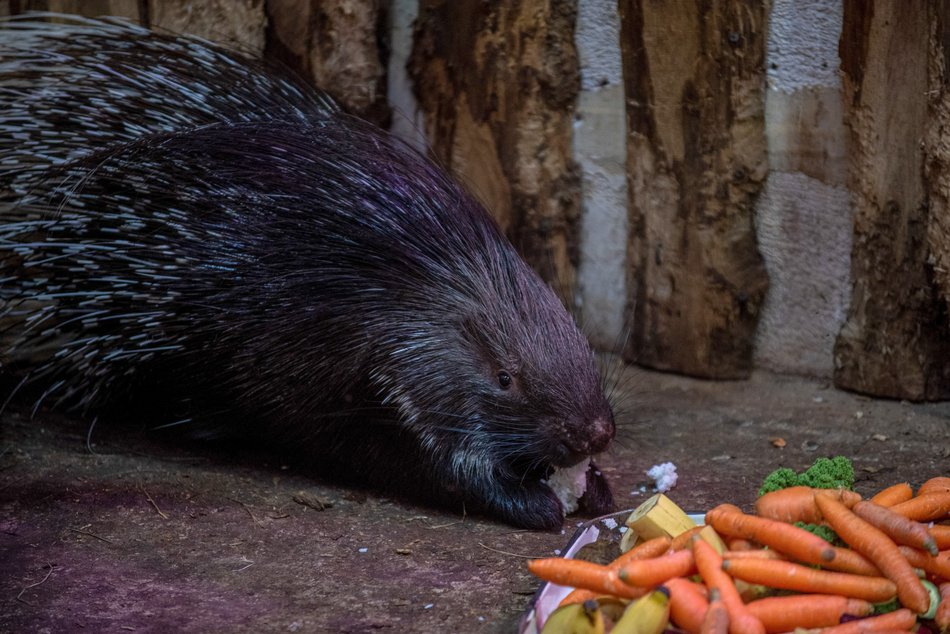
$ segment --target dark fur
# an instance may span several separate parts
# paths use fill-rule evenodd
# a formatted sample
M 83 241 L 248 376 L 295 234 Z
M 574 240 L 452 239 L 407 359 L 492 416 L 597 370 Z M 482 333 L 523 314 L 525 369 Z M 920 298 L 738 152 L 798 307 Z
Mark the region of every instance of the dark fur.
M 587 343 L 553 293 L 522 260 L 479 204 L 426 159 L 369 125 L 339 113 L 326 98 L 233 53 L 124 26 L 88 22 L 68 27 L 13 24 L 66 60 L 59 77 L 48 70 L 46 53 L 0 51 L 0 107 L 7 108 L 0 158 L 0 353 L 5 366 L 43 389 L 42 401 L 94 412 L 115 403 L 136 403 L 161 412 L 167 422 L 209 433 L 237 430 L 303 449 L 316 461 L 370 483 L 489 513 L 530 528 L 561 525 L 561 505 L 542 480 L 554 466 L 568 466 L 604 449 L 613 435 L 613 418 Z M 611 507 L 605 480 L 591 468 L 587 506 L 594 513 Z M 64 40 L 43 39 L 46 30 L 74 29 Z M 183 99 L 180 90 L 228 97 Z M 116 103 L 116 113 L 103 112 L 95 97 Z M 36 120 L 57 132 L 51 137 L 37 132 Z M 499 382 L 501 371 L 514 379 L 506 390 Z M 37 85 L 56 86 L 41 97 Z M 108 96 L 109 89 L 122 89 L 122 98 Z

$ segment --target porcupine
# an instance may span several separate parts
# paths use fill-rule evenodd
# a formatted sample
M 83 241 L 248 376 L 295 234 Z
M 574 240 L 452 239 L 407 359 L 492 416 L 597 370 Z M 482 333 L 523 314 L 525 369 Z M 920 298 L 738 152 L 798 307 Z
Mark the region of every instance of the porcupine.
M 554 469 L 577 464 L 607 447 L 614 433 L 613 415 L 588 343 L 554 293 L 521 258 L 482 206 L 431 161 L 370 124 L 343 113 L 326 95 L 253 58 L 197 39 L 158 33 L 119 21 L 70 18 L 65 25 L 14 17 L 0 28 L 0 364 L 42 403 L 96 416 L 119 405 L 159 414 L 164 425 L 204 433 L 236 433 L 299 449 L 327 471 L 345 472 L 365 483 L 536 528 L 561 526 L 563 506 L 544 480 Z M 612 504 L 608 483 L 591 462 L 582 504 L 591 512 L 606 511 Z

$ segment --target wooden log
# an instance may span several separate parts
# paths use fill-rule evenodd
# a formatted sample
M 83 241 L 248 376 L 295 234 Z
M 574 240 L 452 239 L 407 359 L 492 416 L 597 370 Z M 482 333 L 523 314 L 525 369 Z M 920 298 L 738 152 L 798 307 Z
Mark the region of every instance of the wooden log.
M 950 311 L 950 6 L 944 1 L 929 6 L 932 13 L 928 66 L 929 116 L 924 140 L 925 164 L 925 173 L 930 201 L 930 214 L 928 226 L 928 242 L 933 258 L 933 269 L 938 291 L 945 305 L 945 310 Z
M 555 289 L 567 303 L 573 298 L 578 257 L 579 171 L 572 159 L 572 119 L 579 86 L 578 60 L 573 40 L 576 8 L 572 0 L 518 0 L 511 2 L 459 2 L 444 0 L 422 0 L 416 25 L 415 40 L 409 68 L 432 152 L 485 203 L 524 257 Z
M 883 1 L 846 0 L 840 48 L 846 116 L 852 157 L 849 179 L 854 211 L 854 236 L 851 267 L 854 284 L 848 316 L 835 344 L 835 384 L 839 387 L 872 395 L 913 400 L 932 400 L 950 397 L 950 336 L 946 308 L 940 304 L 933 278 L 927 234 L 930 214 L 928 190 L 924 177 L 924 139 L 928 129 L 928 59 L 932 31 L 930 3 L 894 3 Z
M 264 0 L 205 0 L 201 2 L 190 0 L 149 0 L 147 22 L 149 26 L 177 33 L 194 35 L 259 56 L 264 51 L 266 18 L 264 11 Z
M 769 281 L 757 246 L 753 221 L 755 204 L 768 171 L 764 126 L 765 50 L 768 4 L 752 0 L 673 0 L 661 3 L 644 0 L 620 0 L 623 67 L 627 105 L 629 204 L 631 235 L 628 254 L 630 299 L 627 319 L 633 326 L 624 358 L 645 366 L 709 378 L 743 378 L 751 372 L 753 336 Z
M 294 70 L 313 84 L 327 91 L 348 111 L 384 127 L 388 126 L 390 111 L 386 97 L 386 67 L 388 54 L 381 41 L 381 34 L 387 21 L 386 2 L 379 0 L 266 0 L 266 12 L 268 21 L 265 57 L 276 60 Z

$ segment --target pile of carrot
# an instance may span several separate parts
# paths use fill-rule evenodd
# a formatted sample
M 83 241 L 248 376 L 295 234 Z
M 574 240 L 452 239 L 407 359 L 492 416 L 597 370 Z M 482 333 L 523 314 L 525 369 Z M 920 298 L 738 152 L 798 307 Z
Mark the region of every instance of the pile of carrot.
M 933 609 L 931 596 L 920 579 L 927 579 L 939 589 L 940 596 L 933 622 L 942 634 L 950 633 L 950 476 L 928 479 L 915 493 L 907 483 L 893 485 L 864 501 L 856 492 L 795 487 L 768 493 L 758 499 L 754 515 L 726 503 L 707 512 L 705 519 L 727 547 L 721 553 L 700 535 L 661 537 L 640 543 L 607 565 L 556 557 L 529 561 L 529 570 L 542 579 L 574 589 L 560 605 L 584 601 L 604 595 L 633 599 L 664 585 L 670 592 L 670 619 L 675 626 L 691 634 L 721 631 L 727 622 L 729 634 L 767 634 L 817 628 L 824 634 L 839 634 L 910 630 Z M 848 548 L 836 547 L 793 523 L 822 523 L 833 529 Z M 901 605 L 891 612 L 872 616 L 874 605 L 895 600 Z

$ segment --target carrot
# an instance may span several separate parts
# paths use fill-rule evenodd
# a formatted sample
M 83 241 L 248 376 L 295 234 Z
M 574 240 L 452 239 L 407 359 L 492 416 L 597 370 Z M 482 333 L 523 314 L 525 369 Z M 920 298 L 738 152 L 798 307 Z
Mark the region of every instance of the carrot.
M 666 581 L 664 585 L 670 592 L 670 618 L 679 628 L 690 634 L 697 634 L 700 630 L 703 622 L 703 618 L 708 608 L 708 602 L 704 593 L 705 587 L 683 578 L 674 578 Z
M 744 558 L 777 559 L 784 559 L 786 558 L 776 551 L 771 549 L 757 549 L 753 550 L 728 550 L 723 552 L 722 555 L 723 559 L 729 558 L 733 559 Z
M 890 507 L 893 511 L 915 521 L 929 521 L 940 520 L 950 515 L 950 492 L 933 492 L 918 496 Z
M 816 628 L 837 625 L 843 615 L 866 616 L 872 612 L 873 607 L 870 602 L 836 595 L 818 594 L 802 594 L 796 595 L 769 597 L 750 602 L 746 605 L 750 612 L 762 621 L 768 633 L 790 632 L 799 628 Z
M 757 550 L 760 548 L 748 540 L 740 538 L 735 538 L 728 541 L 727 545 L 729 550 L 734 552 L 743 551 Z
M 623 598 L 638 598 L 647 592 L 647 588 L 635 588 L 620 581 L 617 571 L 601 565 L 586 561 L 556 557 L 528 560 L 528 570 L 536 576 L 544 580 L 563 586 L 588 589 L 603 594 L 608 594 Z
M 823 566 L 825 569 L 842 572 L 870 576 L 882 576 L 881 571 L 870 561 L 867 558 L 856 551 L 846 548 L 835 547 L 835 558 Z
M 700 532 L 705 527 L 701 526 L 696 526 L 681 533 L 673 538 L 670 549 L 675 550 L 681 550 L 688 547 L 693 536 Z
M 929 527 L 929 531 L 934 538 L 937 545 L 938 549 L 943 549 L 950 548 L 950 525 L 935 524 Z
M 889 630 L 907 631 L 916 624 L 916 615 L 908 609 L 904 608 L 880 615 L 852 621 L 822 630 L 822 634 L 860 634 L 866 632 L 881 632 Z
M 701 539 L 693 540 L 692 548 L 697 567 L 705 583 L 711 591 L 716 588 L 729 616 L 729 634 L 765 634 L 765 629 L 761 622 L 748 612 L 731 578 L 722 570 L 723 560 L 711 545 Z M 742 560 L 746 561 L 758 561 L 756 560 Z
M 928 573 L 947 581 L 950 581 L 950 550 L 943 551 L 939 552 L 937 556 L 931 556 L 925 552 L 905 546 L 900 546 L 899 551 L 907 560 L 911 566 L 922 569 Z
M 687 549 L 673 552 L 655 558 L 638 560 L 630 562 L 618 570 L 618 575 L 621 581 L 633 586 L 646 587 L 656 587 L 671 578 L 688 576 L 695 573 L 695 565 L 692 551 Z
M 558 606 L 559 607 L 576 603 L 582 603 L 588 600 L 596 599 L 603 594 L 601 593 L 583 588 L 575 588 L 562 599 Z
M 618 570 L 630 562 L 659 556 L 666 552 L 671 547 L 671 539 L 667 536 L 658 536 L 658 537 L 648 540 L 637 545 L 621 555 L 608 564 L 608 567 Z
M 870 501 L 881 506 L 889 507 L 912 498 L 914 494 L 912 489 L 907 482 L 902 482 L 888 487 L 882 490 L 873 496 Z
M 941 599 L 934 618 L 934 621 L 940 630 L 941 634 L 945 634 L 950 631 L 950 582 L 940 584 L 939 588 Z
M 934 492 L 950 492 L 950 477 L 944 476 L 938 476 L 925 481 L 919 488 L 917 494 L 918 496 L 928 494 Z
M 729 630 L 729 618 L 725 605 L 721 599 L 718 590 L 713 589 L 710 593 L 710 601 L 700 629 L 700 634 L 726 634 Z
M 749 515 L 719 506 L 707 512 L 705 521 L 721 534 L 745 538 L 766 545 L 803 562 L 814 564 L 823 564 L 833 560 L 835 552 L 829 543 L 817 536 L 793 525 L 774 520 Z
M 935 540 L 925 525 L 907 518 L 885 507 L 879 506 L 873 503 L 861 501 L 851 507 L 854 513 L 889 536 L 896 543 L 927 551 L 934 555 L 938 552 Z
M 896 545 L 885 533 L 862 519 L 831 496 L 816 495 L 816 501 L 825 520 L 846 543 L 870 560 L 885 576 L 896 584 L 898 597 L 901 604 L 917 613 L 925 613 L 929 607 L 929 595 L 905 557 L 901 554 Z
M 892 599 L 897 591 L 895 583 L 883 577 L 872 577 L 814 569 L 800 564 L 778 560 L 752 559 L 726 559 L 722 564 L 727 573 L 736 578 L 778 589 L 793 590 L 806 593 L 832 594 L 861 599 L 872 602 L 884 602 Z
M 755 503 L 755 511 L 758 516 L 790 523 L 801 521 L 807 523 L 821 523 L 821 516 L 814 502 L 814 494 L 819 491 L 835 496 L 847 506 L 850 507 L 862 498 L 858 493 L 845 489 L 816 489 L 805 486 L 795 486 L 766 493 L 758 498 Z

